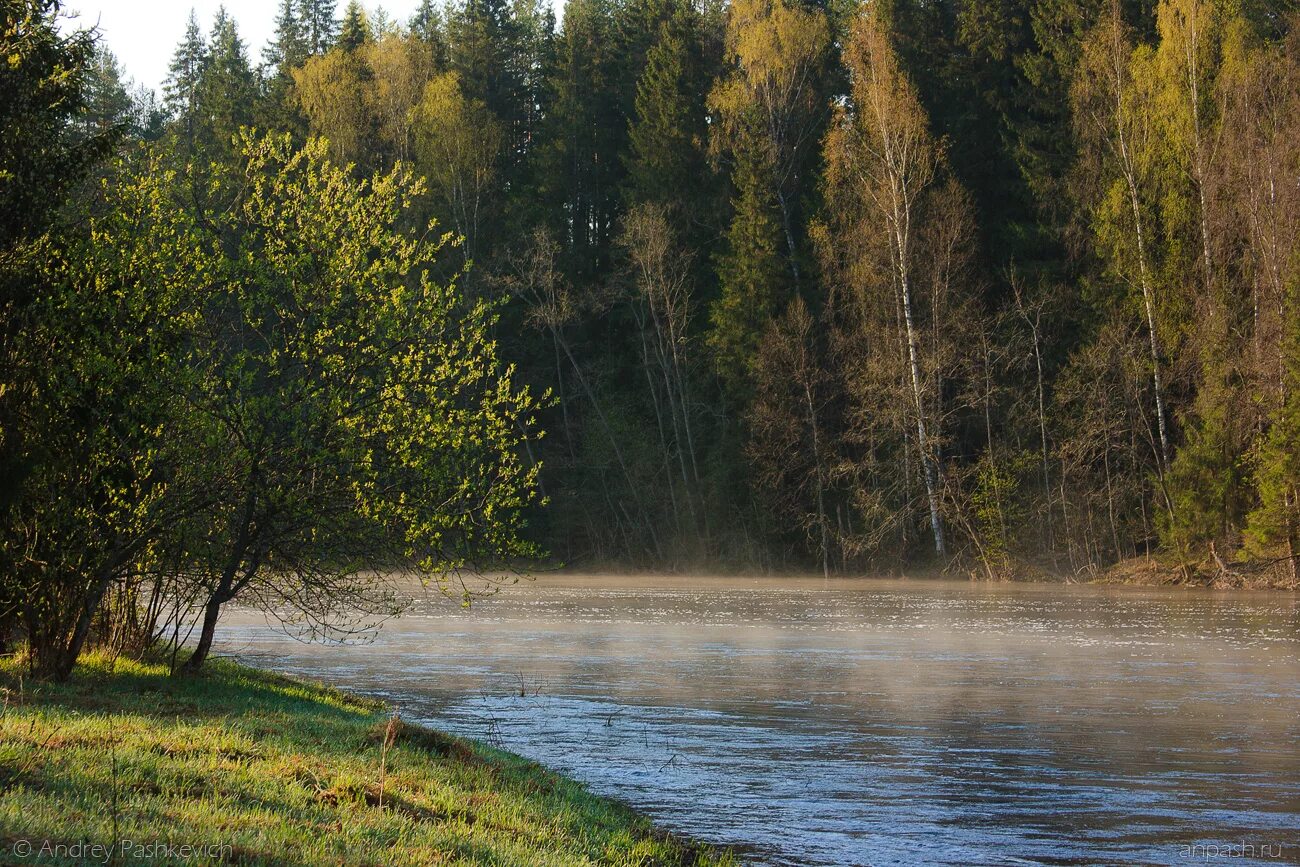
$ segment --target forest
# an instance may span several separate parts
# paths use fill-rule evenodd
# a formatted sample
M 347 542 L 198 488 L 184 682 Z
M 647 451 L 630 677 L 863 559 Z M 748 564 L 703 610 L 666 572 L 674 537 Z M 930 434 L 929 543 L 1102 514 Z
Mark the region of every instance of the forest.
M 561 19 L 539 0 L 426 0 L 408 22 L 350 1 L 280 0 L 272 42 L 250 47 L 225 11 L 206 23 L 191 15 L 160 95 L 134 86 L 99 37 L 51 0 L 4 0 L 0 168 L 0 511 L 0 627 L 24 632 L 46 670 L 66 674 L 88 636 L 107 629 L 152 635 L 171 605 L 195 610 L 204 657 L 221 605 L 242 593 L 324 630 L 344 605 L 382 617 L 392 603 L 361 576 L 396 566 L 438 578 L 545 559 L 571 567 L 845 573 L 957 571 L 991 579 L 1097 575 L 1119 563 L 1157 560 L 1176 581 L 1297 581 L 1300 577 L 1300 38 L 1293 0 L 568 0 Z

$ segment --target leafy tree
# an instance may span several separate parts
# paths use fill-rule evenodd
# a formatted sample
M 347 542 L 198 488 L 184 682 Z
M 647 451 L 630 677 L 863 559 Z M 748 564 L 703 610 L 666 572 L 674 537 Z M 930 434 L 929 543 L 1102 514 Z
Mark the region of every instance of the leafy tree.
M 383 146 L 387 165 L 411 159 L 413 152 L 415 113 L 426 86 L 433 75 L 433 58 L 428 45 L 413 37 L 389 34 L 367 44 L 360 50 L 368 73 L 367 106 L 373 118 L 379 143 Z
M 802 177 L 827 113 L 819 81 L 830 43 L 829 24 L 821 10 L 779 0 L 735 0 L 728 9 L 725 51 L 730 72 L 716 84 L 709 98 L 710 109 L 718 115 L 716 147 L 725 151 L 737 143 L 766 150 L 762 158 L 770 172 L 769 188 L 778 205 L 786 246 L 787 264 L 797 287 L 800 279 L 799 257 L 798 198 Z
M 361 58 L 354 53 L 341 50 L 332 50 L 324 54 L 312 57 L 300 68 L 293 71 L 295 90 L 301 109 L 309 121 L 311 132 L 328 140 L 332 158 L 339 163 L 360 161 L 367 152 L 373 129 L 373 120 L 367 106 L 368 72 Z
M 934 554 L 942 560 L 949 554 L 942 503 L 944 487 L 941 458 L 947 395 L 953 388 L 945 379 L 960 340 L 967 287 L 963 286 L 971 242 L 970 204 L 955 182 L 940 183 L 946 162 L 943 145 L 933 137 L 925 110 L 890 41 L 887 19 L 870 9 L 855 19 L 844 53 L 852 85 L 848 102 L 839 111 L 826 141 L 827 195 L 834 220 L 831 224 L 832 267 L 840 271 L 850 298 L 860 292 L 884 294 L 894 313 L 896 355 L 907 390 L 912 440 L 904 450 L 919 467 Z M 881 310 L 878 300 L 861 308 Z M 870 347 L 873 328 L 864 334 Z
M 1115 277 L 1139 288 L 1141 315 L 1146 327 L 1155 410 L 1157 470 L 1163 475 L 1172 458 L 1164 340 L 1169 329 L 1158 317 L 1165 304 L 1157 301 L 1156 271 L 1152 209 L 1154 164 L 1147 149 L 1154 140 L 1150 126 L 1156 120 L 1148 99 L 1149 78 L 1137 74 L 1141 64 L 1135 66 L 1135 50 L 1116 1 L 1085 41 L 1080 70 L 1072 96 L 1077 133 L 1088 153 L 1088 163 L 1081 163 L 1080 170 L 1089 181 L 1100 179 L 1100 189 L 1092 192 L 1093 224 L 1099 250 Z M 1148 54 L 1138 54 L 1139 61 Z
M 243 137 L 243 192 L 218 228 L 231 246 L 200 328 L 204 384 L 194 402 L 205 410 L 210 453 L 202 464 L 226 483 L 217 513 L 207 515 L 188 548 L 198 565 L 205 599 L 198 641 L 186 667 L 199 668 L 209 652 L 221 606 L 244 594 L 273 611 L 287 605 L 298 621 L 319 629 L 353 629 L 359 609 L 382 617 L 393 605 L 376 573 L 409 568 L 431 581 L 464 583 L 465 570 L 506 567 L 537 552 L 522 539 L 522 510 L 534 497 L 536 470 L 520 460 L 520 445 L 533 434 L 534 400 L 512 385 L 512 370 L 499 362 L 491 335 L 496 313 L 487 302 L 466 302 L 453 286 L 436 284 L 429 273 L 446 240 L 395 226 L 423 189 L 408 171 L 399 169 L 359 185 L 347 169 L 329 163 L 325 143 L 315 139 L 296 152 L 286 136 Z
M 796 297 L 783 315 L 771 323 L 762 340 L 754 362 L 756 394 L 747 416 L 752 435 L 746 451 L 756 473 L 755 487 L 769 502 L 773 517 L 795 527 L 815 551 L 823 575 L 829 575 L 834 542 L 829 518 L 831 478 L 835 452 L 827 422 L 830 373 L 818 350 L 816 324 L 802 299 Z
M 634 206 L 625 217 L 620 244 L 627 258 L 627 278 L 631 291 L 631 307 L 640 335 L 642 364 L 655 419 L 671 507 L 678 535 L 678 549 L 689 545 L 709 523 L 698 503 L 701 484 L 697 445 L 699 421 L 694 401 L 691 328 L 693 284 L 691 256 L 680 244 L 666 206 L 649 202 Z
M 30 248 L 31 272 L 39 275 L 42 297 L 14 340 L 32 396 L 22 408 L 20 423 L 28 433 L 25 456 L 32 468 L 11 514 L 6 549 L 14 551 L 11 567 L 22 588 L 21 607 L 33 668 L 40 674 L 66 678 L 87 638 L 94 615 L 110 587 L 150 567 L 153 554 L 168 530 L 201 505 L 206 493 L 187 484 L 188 471 L 198 466 L 187 449 L 189 425 L 183 395 L 188 374 L 185 346 L 191 341 L 200 297 L 196 290 L 211 277 L 211 257 L 199 240 L 192 222 L 171 203 L 169 173 L 154 159 L 133 172 L 121 167 L 102 183 L 102 205 L 86 219 L 86 231 L 51 235 Z
M 481 239 L 481 228 L 486 224 L 494 195 L 494 181 L 504 137 L 501 125 L 481 101 L 466 98 L 461 90 L 459 74 L 453 71 L 438 76 L 429 82 L 418 105 L 414 110 L 418 163 L 443 201 L 452 226 L 460 237 L 466 263 L 473 260 Z
M 28 495 L 28 481 L 38 469 L 36 448 L 42 438 L 34 416 L 38 363 L 21 350 L 20 335 L 40 324 L 46 290 L 39 274 L 40 258 L 32 255 L 29 245 L 52 226 L 69 190 L 84 180 L 91 167 L 114 144 L 111 136 L 78 131 L 77 118 L 87 105 L 87 73 L 96 49 L 91 32 L 80 30 L 65 31 L 58 23 L 61 5 L 53 0 L 0 3 L 0 84 L 0 477 L 6 479 L 0 490 L 0 643 L 4 642 L 26 587 L 18 582 L 15 561 L 19 556 L 15 515 L 11 510 Z

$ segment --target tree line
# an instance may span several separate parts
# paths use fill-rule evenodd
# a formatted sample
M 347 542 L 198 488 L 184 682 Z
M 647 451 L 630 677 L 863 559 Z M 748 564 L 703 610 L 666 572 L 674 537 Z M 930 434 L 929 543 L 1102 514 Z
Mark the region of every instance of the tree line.
M 237 66 L 255 97 L 240 120 L 326 137 L 336 159 L 366 171 L 407 164 L 430 181 L 426 212 L 460 236 L 468 291 L 507 302 L 497 333 L 535 391 L 555 397 L 541 418 L 549 436 L 529 450 L 549 504 L 535 512 L 533 538 L 568 563 L 850 571 L 959 566 L 989 576 L 1092 573 L 1120 561 L 1156 553 L 1182 577 L 1234 581 L 1254 572 L 1294 581 L 1299 570 L 1296 363 L 1300 63 L 1292 4 L 1275 0 L 877 0 L 873 2 L 570 0 L 558 27 L 548 6 L 520 0 L 466 0 L 422 7 L 407 25 L 349 3 L 335 31 L 318 4 L 284 3 L 260 72 L 221 47 L 220 23 L 207 43 L 209 69 Z M 201 100 L 172 104 L 172 116 L 221 117 Z M 203 53 L 195 26 L 176 57 Z
M 120 67 L 90 33 L 60 35 L 53 0 L 7 0 L 11 63 L 4 146 L 4 447 L 7 616 L 66 651 L 115 604 L 133 612 L 183 596 L 211 616 L 238 591 L 313 618 L 370 596 L 374 570 L 421 563 L 428 573 L 549 553 L 569 565 L 853 572 L 929 568 L 970 570 L 990 578 L 1093 572 L 1153 554 L 1185 579 L 1239 580 L 1254 573 L 1294 582 L 1300 569 L 1300 216 L 1300 50 L 1291 0 L 569 0 L 561 22 L 537 0 L 426 0 L 409 21 L 332 0 L 282 0 L 273 37 L 256 60 L 224 10 L 207 27 L 191 15 L 160 97 L 126 87 Z

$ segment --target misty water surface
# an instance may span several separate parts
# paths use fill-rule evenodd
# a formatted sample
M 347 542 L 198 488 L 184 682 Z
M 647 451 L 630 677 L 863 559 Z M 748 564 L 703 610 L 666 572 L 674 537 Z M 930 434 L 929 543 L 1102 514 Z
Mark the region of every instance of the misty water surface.
M 309 675 L 393 701 L 406 717 L 486 740 L 549 765 L 650 814 L 660 825 L 736 849 L 747 862 L 775 864 L 1001 863 L 1205 863 L 1204 852 L 1256 854 L 1255 864 L 1300 859 L 1300 608 L 1294 595 L 919 581 L 552 576 L 508 588 L 464 611 L 458 601 L 422 595 L 408 614 L 386 625 L 371 645 L 326 647 L 300 643 L 257 615 L 233 611 L 221 623 L 222 651 L 259 665 Z

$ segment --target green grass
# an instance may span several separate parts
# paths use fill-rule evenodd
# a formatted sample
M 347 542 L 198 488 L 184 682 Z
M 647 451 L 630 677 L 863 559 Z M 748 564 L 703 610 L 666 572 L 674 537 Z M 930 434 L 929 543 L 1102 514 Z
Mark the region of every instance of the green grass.
M 381 794 L 381 759 L 389 720 L 382 706 L 338 691 L 218 661 L 199 677 L 169 678 L 165 666 L 92 658 L 81 664 L 68 684 L 22 682 L 18 663 L 0 660 L 3 712 L 0 721 L 0 863 L 84 863 L 75 850 L 52 847 L 123 840 L 205 847 L 185 858 L 183 850 L 113 852 L 113 863 L 182 863 L 431 865 L 464 863 L 514 865 L 606 864 L 625 865 L 734 863 L 730 857 L 663 834 L 622 804 L 593 796 L 577 784 L 524 759 L 428 729 L 397 723 L 386 755 Z

